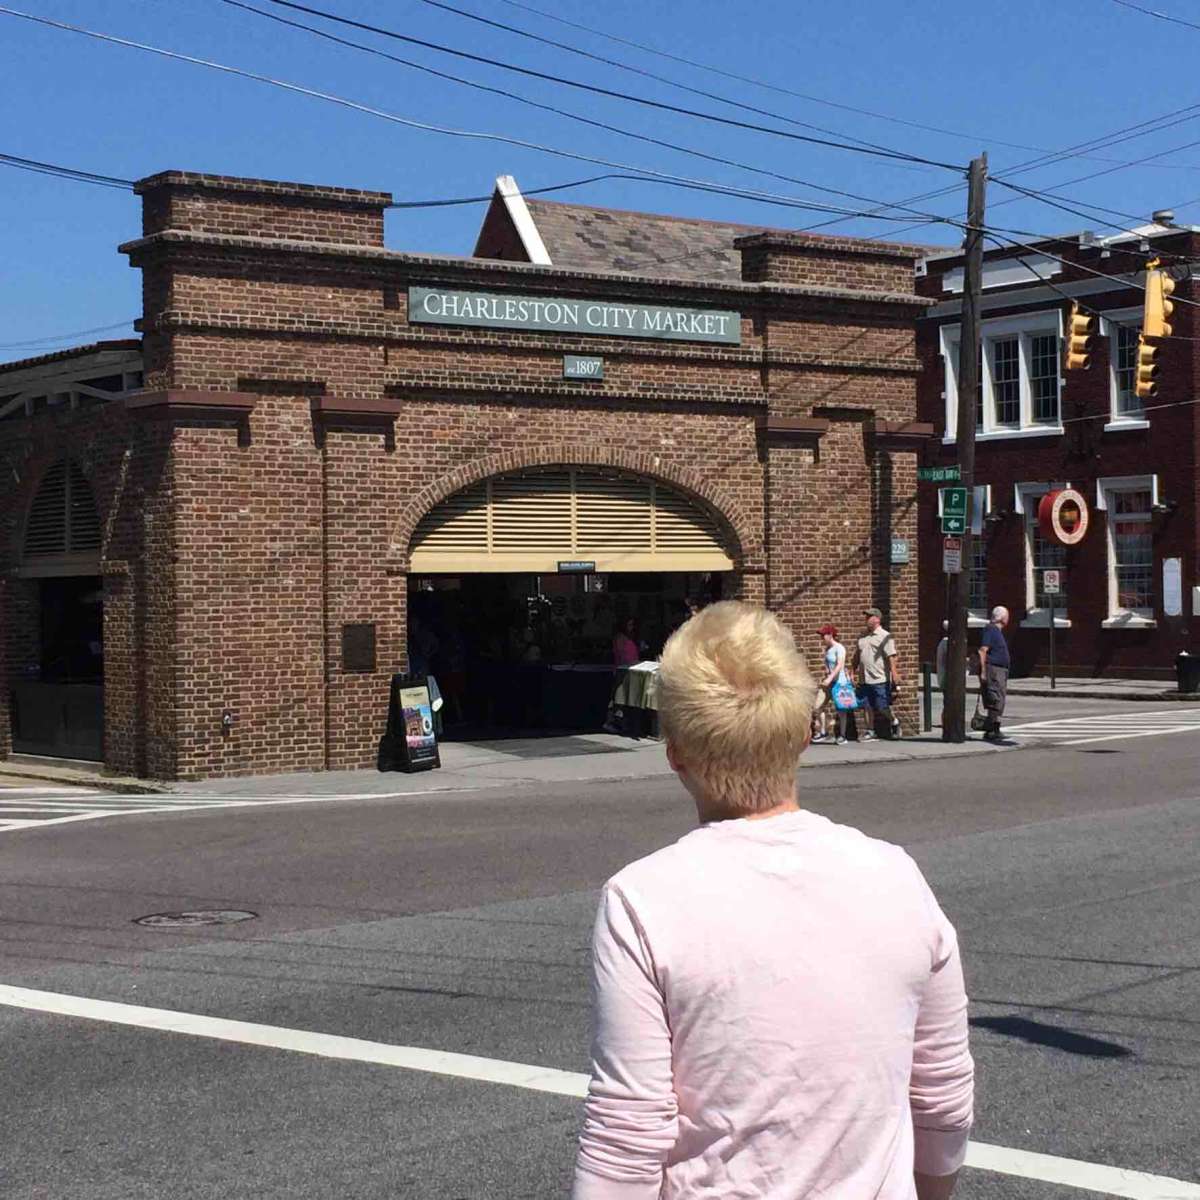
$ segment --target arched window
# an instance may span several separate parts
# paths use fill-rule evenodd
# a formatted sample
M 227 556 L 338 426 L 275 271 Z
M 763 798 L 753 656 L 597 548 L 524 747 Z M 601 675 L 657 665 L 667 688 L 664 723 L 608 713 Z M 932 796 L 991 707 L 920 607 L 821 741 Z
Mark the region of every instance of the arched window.
M 599 468 L 564 467 L 527 470 L 493 477 L 444 499 L 420 521 L 412 541 L 411 569 L 414 573 L 509 572 L 555 572 L 567 560 L 585 560 L 596 571 L 723 571 L 733 569 L 732 538 L 718 516 L 680 491 L 647 477 Z
M 23 565 L 27 567 L 48 566 L 53 563 L 78 566 L 81 573 L 89 573 L 82 568 L 97 566 L 101 540 L 100 518 L 90 486 L 78 465 L 70 459 L 61 459 L 50 467 L 43 478 L 29 510 L 24 531 Z

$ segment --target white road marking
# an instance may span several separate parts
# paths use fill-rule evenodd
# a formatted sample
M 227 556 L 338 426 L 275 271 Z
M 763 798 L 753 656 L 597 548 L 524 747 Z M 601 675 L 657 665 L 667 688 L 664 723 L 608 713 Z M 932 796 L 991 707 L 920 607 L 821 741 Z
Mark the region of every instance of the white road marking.
M 1085 745 L 1096 742 L 1131 739 L 1200 731 L 1200 709 L 1176 708 L 1146 712 L 1097 714 L 1090 716 L 1069 717 L 1005 726 L 1003 732 L 1019 741 L 1033 741 L 1041 744 L 1070 746 Z
M 45 797 L 41 789 L 25 788 L 0 790 L 0 833 L 53 826 L 103 818 L 172 812 L 195 812 L 213 809 L 241 808 L 363 800 L 394 800 L 427 795 L 474 792 L 477 788 L 439 787 L 403 792 L 311 795 L 287 795 L 263 797 L 240 795 L 172 794 L 130 795 L 89 790 L 81 803 L 71 802 L 72 793 L 55 788 L 53 797 Z M 3 813 L 20 814 L 45 813 L 44 817 L 28 817 L 18 820 L 3 820 Z
M 0 984 L 0 1005 L 26 1010 L 312 1055 L 339 1060 L 376 1064 L 578 1098 L 587 1095 L 588 1075 L 553 1068 L 307 1031 L 35 990 Z M 966 1158 L 967 1167 L 1138 1200 L 1200 1200 L 1200 1184 L 1137 1171 L 971 1141 Z

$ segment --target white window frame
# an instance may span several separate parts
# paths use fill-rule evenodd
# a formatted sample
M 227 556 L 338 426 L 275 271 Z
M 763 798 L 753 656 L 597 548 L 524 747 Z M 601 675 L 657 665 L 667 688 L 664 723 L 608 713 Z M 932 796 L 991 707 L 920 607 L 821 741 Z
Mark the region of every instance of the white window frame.
M 1108 341 L 1110 408 L 1109 420 L 1104 427 L 1105 431 L 1130 431 L 1150 429 L 1150 422 L 1144 415 L 1140 417 L 1121 413 L 1119 407 L 1120 393 L 1118 371 L 1118 334 L 1120 326 L 1140 325 L 1143 315 L 1142 309 L 1138 307 L 1111 311 L 1102 314 L 1100 322 L 1101 333 Z
M 1052 425 L 1034 422 L 1031 375 L 1032 355 L 1031 338 L 1036 335 L 1052 334 L 1057 338 L 1060 356 L 1063 333 L 1062 310 L 1055 308 L 986 321 L 981 326 L 983 421 L 975 436 L 977 441 L 1062 435 L 1063 374 L 1060 357 L 1058 372 L 1058 423 Z M 1019 339 L 1020 416 L 1017 427 L 996 423 L 991 369 L 994 341 L 1015 337 Z M 945 366 L 945 444 L 956 439 L 958 401 L 958 390 L 954 348 L 961 345 L 961 325 L 942 325 L 940 332 L 940 347 Z
M 1116 566 L 1115 531 L 1111 518 L 1106 518 L 1107 611 L 1109 616 L 1102 622 L 1102 627 L 1108 629 L 1144 629 L 1157 627 L 1153 606 L 1131 609 L 1119 607 Z M 1128 491 L 1149 491 L 1151 506 L 1151 522 L 1154 507 L 1159 505 L 1158 476 L 1151 474 L 1146 475 L 1102 477 L 1096 481 L 1096 507 L 1098 511 L 1109 512 L 1111 499 L 1114 493 Z M 1156 574 L 1152 563 L 1151 582 L 1153 587 Z
M 1023 549 L 1026 615 L 1019 624 L 1023 628 L 1049 628 L 1049 608 L 1036 606 L 1036 589 L 1032 532 L 1037 523 L 1037 501 L 1049 491 L 1067 486 L 1061 481 L 1043 482 L 1021 482 L 1014 485 L 1014 512 L 1021 515 L 1023 526 Z M 1067 609 L 1060 610 L 1055 606 L 1055 628 L 1071 628 L 1072 623 Z

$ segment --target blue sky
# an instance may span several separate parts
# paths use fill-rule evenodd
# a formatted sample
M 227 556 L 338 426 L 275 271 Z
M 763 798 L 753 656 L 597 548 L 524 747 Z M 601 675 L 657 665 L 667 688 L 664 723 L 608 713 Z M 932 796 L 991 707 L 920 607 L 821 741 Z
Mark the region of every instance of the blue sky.
M 1073 199 L 1135 215 L 1174 205 L 1180 220 L 1200 221 L 1200 99 L 1187 91 L 1200 34 L 1103 0 L 985 3 L 865 0 L 838 6 L 801 0 L 765 0 L 740 6 L 715 0 L 523 1 L 547 13 L 831 103 L 800 99 L 672 62 L 553 21 L 503 0 L 447 0 L 457 6 L 797 121 L 923 158 L 955 164 L 987 149 L 994 175 L 1038 156 L 1037 150 L 1058 150 L 1196 104 L 1180 123 L 1014 177 L 1023 187 L 1061 188 Z M 604 169 L 494 142 L 460 140 L 410 129 L 268 86 L 0 15 L 0 66 L 4 72 L 1 152 L 131 179 L 172 168 L 382 189 L 405 201 L 486 194 L 497 174 L 510 173 L 527 189 L 583 178 Z M 346 49 L 215 0 L 2 0 L 12 7 L 328 91 L 410 119 L 496 133 L 664 172 L 858 209 L 868 205 L 744 169 L 750 167 L 890 202 L 962 182 L 953 172 L 825 148 L 655 111 L 337 27 L 300 13 L 284 14 L 424 64 L 740 164 L 719 164 L 637 141 Z M 129 331 L 64 336 L 133 318 L 140 309 L 139 280 L 115 246 L 139 232 L 139 201 L 131 194 L 0 167 L 0 361 Z M 490 57 L 670 103 L 807 132 L 438 10 L 422 0 L 311 0 L 313 6 Z M 829 220 L 827 216 L 649 183 L 611 180 L 559 194 L 559 199 L 795 228 Z M 473 206 L 391 213 L 387 244 L 397 250 L 469 253 L 484 206 Z M 993 184 L 989 223 L 1048 233 L 1089 227 L 1109 233 L 1103 213 L 1089 221 L 1013 195 Z M 914 207 L 962 219 L 965 187 Z M 896 222 L 852 220 L 828 229 L 887 237 Z M 960 235 L 936 224 L 901 236 L 951 245 Z M 1192 15 L 1184 0 L 1171 0 L 1176 16 Z M 1152 163 L 1109 169 L 1166 151 Z M 890 115 L 891 122 L 832 104 Z M 896 121 L 949 129 L 956 137 Z

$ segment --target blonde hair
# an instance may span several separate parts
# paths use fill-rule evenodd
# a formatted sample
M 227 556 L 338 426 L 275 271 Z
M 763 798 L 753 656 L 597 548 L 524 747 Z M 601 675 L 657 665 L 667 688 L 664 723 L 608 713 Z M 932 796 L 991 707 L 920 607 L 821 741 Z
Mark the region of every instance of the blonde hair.
M 664 735 L 713 805 L 739 814 L 772 807 L 794 787 L 796 765 L 807 741 L 816 687 L 791 634 L 770 611 L 741 602 L 726 601 L 705 608 L 674 632 L 663 650 L 659 675 L 659 717 Z

